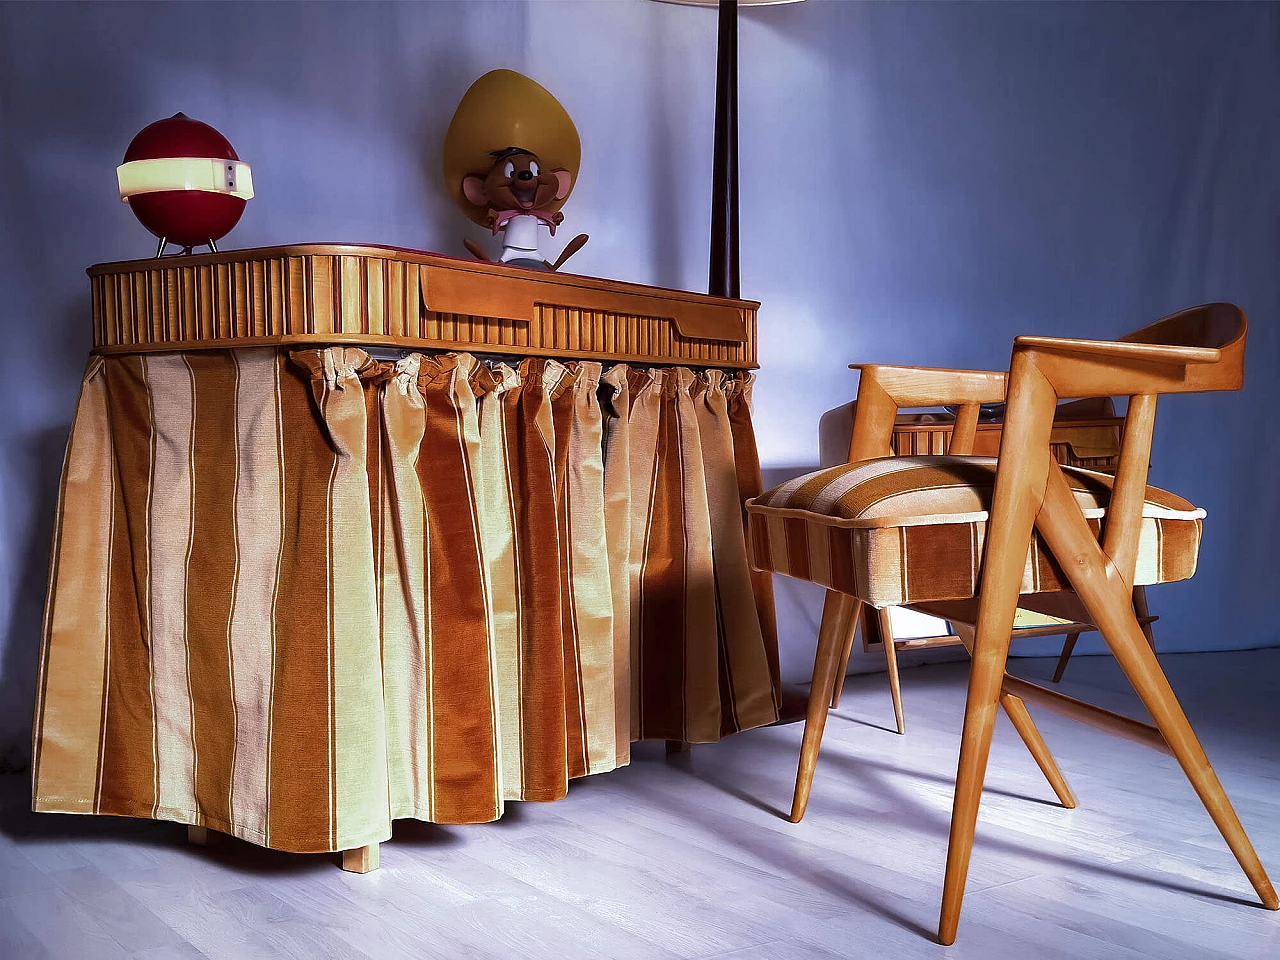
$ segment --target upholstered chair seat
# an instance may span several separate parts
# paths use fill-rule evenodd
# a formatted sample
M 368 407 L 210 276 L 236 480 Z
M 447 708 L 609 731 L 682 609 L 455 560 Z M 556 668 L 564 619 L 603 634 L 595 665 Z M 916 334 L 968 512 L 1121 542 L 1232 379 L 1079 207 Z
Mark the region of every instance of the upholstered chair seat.
M 794 478 L 748 502 L 751 559 L 757 568 L 812 581 L 878 607 L 971 598 L 977 593 L 996 470 L 996 458 L 936 455 L 891 457 L 849 463 Z M 1190 579 L 1195 572 L 1204 511 L 1172 493 L 1148 485 L 1143 506 L 1134 584 L 1145 585 Z M 1096 536 L 1104 523 L 1114 477 L 1069 466 L 1063 469 L 1076 500 Z M 1024 594 L 1068 590 L 1067 580 L 1038 532 L 1031 542 L 1019 592 Z

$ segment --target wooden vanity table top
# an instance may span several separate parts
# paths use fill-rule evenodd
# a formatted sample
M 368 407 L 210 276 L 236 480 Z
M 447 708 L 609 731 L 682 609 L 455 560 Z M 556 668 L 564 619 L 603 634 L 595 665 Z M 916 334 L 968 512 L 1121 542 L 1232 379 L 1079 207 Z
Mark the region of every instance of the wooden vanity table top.
M 758 303 L 611 280 L 517 268 L 387 246 L 332 244 L 302 244 L 97 264 L 87 270 L 92 285 L 95 353 L 109 353 L 323 343 L 343 343 L 732 368 L 756 368 L 756 323 Z

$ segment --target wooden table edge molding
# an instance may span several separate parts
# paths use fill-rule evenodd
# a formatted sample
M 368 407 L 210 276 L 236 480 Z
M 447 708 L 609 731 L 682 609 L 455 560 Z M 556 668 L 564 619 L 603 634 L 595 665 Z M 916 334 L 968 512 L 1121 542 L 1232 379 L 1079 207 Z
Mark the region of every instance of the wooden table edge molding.
M 301 244 L 96 264 L 87 270 L 93 292 L 94 352 L 100 354 L 341 343 L 632 362 L 749 369 L 757 368 L 757 302 L 583 276 L 528 270 L 388 246 L 337 244 Z

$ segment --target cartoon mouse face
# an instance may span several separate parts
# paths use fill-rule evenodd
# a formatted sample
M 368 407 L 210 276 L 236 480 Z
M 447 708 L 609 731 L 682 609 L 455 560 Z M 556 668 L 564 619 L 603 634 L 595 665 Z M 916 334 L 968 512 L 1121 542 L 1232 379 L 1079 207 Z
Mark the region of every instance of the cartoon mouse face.
M 548 170 L 543 168 L 535 154 L 519 148 L 511 147 L 491 154 L 495 161 L 486 176 L 472 175 L 465 177 L 462 184 L 464 196 L 473 204 L 499 210 L 540 210 L 553 202 L 567 197 L 573 181 L 567 170 Z

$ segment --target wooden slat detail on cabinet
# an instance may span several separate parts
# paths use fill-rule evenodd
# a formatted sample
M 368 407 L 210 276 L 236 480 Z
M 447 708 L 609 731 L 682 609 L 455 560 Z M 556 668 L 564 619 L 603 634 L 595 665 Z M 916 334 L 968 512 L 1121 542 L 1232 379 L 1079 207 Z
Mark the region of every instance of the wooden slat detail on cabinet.
M 534 272 L 386 247 L 304 245 L 95 265 L 90 269 L 95 347 L 101 353 L 130 352 L 302 343 L 361 343 L 407 347 L 748 368 L 757 366 L 757 303 L 576 276 Z

